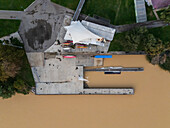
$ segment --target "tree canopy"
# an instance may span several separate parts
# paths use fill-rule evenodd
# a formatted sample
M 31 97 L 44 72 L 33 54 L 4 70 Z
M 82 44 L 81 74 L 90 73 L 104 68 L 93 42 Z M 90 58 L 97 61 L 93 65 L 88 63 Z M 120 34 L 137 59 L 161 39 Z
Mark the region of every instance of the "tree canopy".
M 20 49 L 11 47 L 9 46 L 0 45 L 0 81 L 5 81 L 9 78 L 11 77 L 14 78 L 20 69 L 22 64 L 22 58 L 24 54 L 24 51 Z
M 26 61 L 26 57 L 25 53 L 23 49 L 21 49 L 14 47 L 9 46 L 0 44 L 0 97 L 4 98 L 8 98 L 15 94 L 16 92 L 18 93 L 27 94 L 30 92 L 31 88 L 33 85 L 28 84 L 28 83 L 25 79 L 25 78 L 21 76 L 21 68 L 23 72 L 23 66 L 24 68 L 25 70 L 25 66 L 22 65 L 24 64 L 27 64 L 28 66 L 28 62 L 24 62 Z M 28 73 L 26 70 L 26 74 L 30 74 L 30 70 Z M 26 67 L 30 68 L 29 66 Z
M 160 19 L 161 19 L 169 23 L 170 23 L 170 5 L 169 7 L 160 13 Z
M 170 50 L 170 42 L 168 41 L 163 41 L 158 38 L 157 38 L 152 34 L 145 28 L 138 28 L 134 29 L 125 33 L 125 40 L 120 42 L 122 48 L 126 51 L 144 51 L 146 52 L 149 59 L 152 64 L 159 64 L 161 68 L 165 69 L 170 71 L 170 67 L 169 64 L 170 60 L 169 53 L 167 56 L 167 52 L 168 54 Z
M 149 31 L 145 28 L 137 28 L 135 29 L 130 31 L 125 34 L 125 42 L 121 42 L 122 47 L 124 47 L 125 51 L 140 51 L 140 50 L 144 51 L 148 54 L 154 56 L 159 54 L 163 51 L 164 47 L 164 46 L 161 40 L 154 37 L 154 35 L 149 33 Z
M 7 79 L 9 80 L 4 82 L 0 81 L 0 97 L 4 98 L 8 98 L 13 97 L 11 96 L 15 94 L 15 89 L 13 85 L 13 79 L 9 78 L 11 79 Z

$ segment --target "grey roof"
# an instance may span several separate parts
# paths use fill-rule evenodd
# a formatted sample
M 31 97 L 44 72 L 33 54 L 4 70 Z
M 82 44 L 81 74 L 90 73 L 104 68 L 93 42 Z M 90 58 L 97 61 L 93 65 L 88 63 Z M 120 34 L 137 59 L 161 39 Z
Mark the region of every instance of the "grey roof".
M 90 31 L 97 35 L 106 39 L 112 41 L 116 30 L 112 28 L 103 26 L 101 25 L 86 21 L 82 20 L 82 22 L 81 22 L 83 25 L 84 26 Z

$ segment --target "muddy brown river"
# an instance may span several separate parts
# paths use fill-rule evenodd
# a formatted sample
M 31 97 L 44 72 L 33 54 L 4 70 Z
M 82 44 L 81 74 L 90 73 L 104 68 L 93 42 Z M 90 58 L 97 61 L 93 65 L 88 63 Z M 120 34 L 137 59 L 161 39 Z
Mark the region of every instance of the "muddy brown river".
M 61 95 L 55 96 L 37 96 L 33 94 L 27 95 L 26 96 L 18 94 L 10 99 L 4 100 L 0 99 L 0 128 L 170 128 L 170 73 L 161 69 L 157 66 L 150 65 L 143 55 L 131 56 L 132 55 L 125 56 L 121 56 L 117 55 L 110 59 L 105 59 L 104 65 L 107 66 L 139 67 L 144 67 L 144 72 L 127 72 L 120 75 L 104 75 L 104 73 L 90 72 L 86 73 L 85 76 L 89 81 L 88 84 L 91 87 L 134 87 L 135 91 L 135 95 L 92 95 L 66 96 Z

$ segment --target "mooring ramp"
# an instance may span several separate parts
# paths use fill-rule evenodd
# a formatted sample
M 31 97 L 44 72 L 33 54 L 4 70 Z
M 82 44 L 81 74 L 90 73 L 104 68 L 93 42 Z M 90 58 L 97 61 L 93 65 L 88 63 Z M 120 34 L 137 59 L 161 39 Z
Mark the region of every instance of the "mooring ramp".
M 119 72 L 117 71 L 122 72 L 139 72 L 144 71 L 144 68 L 140 67 L 130 68 L 116 67 L 102 67 L 104 68 L 99 68 L 85 69 L 85 71 L 90 71 L 103 72 Z
M 85 0 L 80 0 L 80 1 L 75 12 L 73 17 L 73 21 L 77 21 L 81 11 L 85 2 Z

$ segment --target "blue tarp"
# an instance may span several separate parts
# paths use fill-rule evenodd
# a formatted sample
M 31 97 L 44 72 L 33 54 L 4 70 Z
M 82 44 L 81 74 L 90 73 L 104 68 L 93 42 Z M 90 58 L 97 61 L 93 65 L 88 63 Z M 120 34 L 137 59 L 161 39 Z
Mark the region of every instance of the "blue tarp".
M 96 55 L 95 58 L 112 58 L 112 55 Z

